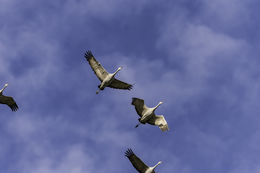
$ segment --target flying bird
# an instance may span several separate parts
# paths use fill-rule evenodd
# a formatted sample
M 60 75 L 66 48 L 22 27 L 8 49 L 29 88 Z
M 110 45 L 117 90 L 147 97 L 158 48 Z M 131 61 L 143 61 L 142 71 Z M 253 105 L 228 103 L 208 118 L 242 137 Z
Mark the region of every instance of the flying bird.
M 158 102 L 160 103 L 156 106 L 152 108 L 148 108 L 144 103 L 144 100 L 137 98 L 132 98 L 132 103 L 130 104 L 134 105 L 137 113 L 140 117 L 138 120 L 139 120 L 139 122 L 136 126 L 136 129 L 140 124 L 144 124 L 147 123 L 153 125 L 159 126 L 159 128 L 163 131 L 169 130 L 168 125 L 163 115 L 155 115 L 154 111 L 164 102 Z
M 9 85 L 7 84 L 3 85 L 5 86 L 0 90 L 0 104 L 4 104 L 8 105 L 11 109 L 13 111 L 17 111 L 18 109 L 18 107 L 16 103 L 13 98 L 8 96 L 4 96 L 3 93 L 4 89 Z
M 87 51 L 85 54 L 85 57 L 86 59 L 89 63 L 92 69 L 98 78 L 101 82 L 101 84 L 97 87 L 99 88 L 96 92 L 96 94 L 98 94 L 100 90 L 104 90 L 105 87 L 108 87 L 116 89 L 121 89 L 130 90 L 132 89 L 132 85 L 121 81 L 117 79 L 114 77 L 122 68 L 123 67 L 119 67 L 114 73 L 108 73 L 100 63 L 96 60 L 91 51 Z
M 159 161 L 156 165 L 152 167 L 148 167 L 144 162 L 143 164 L 143 161 L 135 155 L 131 149 L 128 149 L 125 153 L 125 155 L 130 161 L 135 168 L 139 173 L 155 173 L 154 169 L 160 164 L 163 162 Z

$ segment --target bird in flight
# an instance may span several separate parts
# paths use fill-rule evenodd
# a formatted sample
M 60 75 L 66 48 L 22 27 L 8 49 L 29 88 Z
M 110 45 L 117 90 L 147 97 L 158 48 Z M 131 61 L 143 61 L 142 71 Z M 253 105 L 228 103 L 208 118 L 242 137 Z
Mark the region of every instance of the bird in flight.
M 149 124 L 158 126 L 162 131 L 166 131 L 169 130 L 168 125 L 163 115 L 155 115 L 154 111 L 164 102 L 158 102 L 160 103 L 156 106 L 151 108 L 149 108 L 144 104 L 144 100 L 137 98 L 132 98 L 132 105 L 134 105 L 137 113 L 140 117 L 138 120 L 139 120 L 139 122 L 136 126 L 136 128 L 141 124 L 149 123 L 147 124 Z
M 96 60 L 91 51 L 87 51 L 85 54 L 85 57 L 86 59 L 89 63 L 92 69 L 98 78 L 101 82 L 101 83 L 98 87 L 98 91 L 97 89 L 96 94 L 98 94 L 100 90 L 104 90 L 105 87 L 111 87 L 109 88 L 119 89 L 130 90 L 132 89 L 132 85 L 119 80 L 115 78 L 115 76 L 122 68 L 123 67 L 119 67 L 114 73 L 108 73 L 100 63 Z
M 125 155 L 130 161 L 135 168 L 139 173 L 155 173 L 154 169 L 160 164 L 163 162 L 159 161 L 156 165 L 152 167 L 148 167 L 141 159 L 137 157 L 131 149 L 128 149 L 125 153 Z
M 0 91 L 0 104 L 4 104 L 8 105 L 11 109 L 13 111 L 17 111 L 18 109 L 18 107 L 15 101 L 12 97 L 6 96 L 3 95 L 4 88 L 5 89 L 8 85 L 9 84 L 5 84 L 4 86 Z

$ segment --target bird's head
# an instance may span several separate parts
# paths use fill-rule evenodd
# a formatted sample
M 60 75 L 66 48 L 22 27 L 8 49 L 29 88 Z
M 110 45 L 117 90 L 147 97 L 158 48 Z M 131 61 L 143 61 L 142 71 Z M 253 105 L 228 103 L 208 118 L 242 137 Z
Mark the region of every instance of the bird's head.
M 159 102 L 157 106 L 156 107 L 156 108 L 160 106 L 162 103 L 163 105 L 163 102 Z
M 120 67 L 119 66 L 118 71 L 122 69 L 122 67 Z
M 8 86 L 8 83 L 7 83 L 3 86 L 6 87 Z
M 162 161 L 160 161 L 159 160 L 158 165 L 162 163 Z

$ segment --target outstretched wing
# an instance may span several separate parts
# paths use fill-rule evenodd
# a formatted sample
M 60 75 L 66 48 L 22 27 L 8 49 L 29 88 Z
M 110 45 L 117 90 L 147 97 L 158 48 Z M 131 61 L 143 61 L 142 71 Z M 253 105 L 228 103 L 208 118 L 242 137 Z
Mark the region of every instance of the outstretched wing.
M 108 87 L 116 89 L 124 89 L 131 90 L 132 89 L 132 85 L 130 84 L 128 84 L 117 79 L 114 79 Z
M 1 97 L 0 95 L 0 102 L 1 104 L 5 104 L 9 106 L 10 107 L 12 111 L 17 111 L 18 110 L 18 106 L 12 97 L 10 97 L 2 95 Z
M 85 53 L 85 57 L 86 59 L 89 63 L 92 69 L 101 82 L 103 81 L 108 74 L 108 73 L 102 66 L 94 57 L 91 51 L 88 51 Z
M 155 115 L 150 119 L 148 121 L 149 124 L 159 126 L 160 129 L 164 132 L 164 131 L 168 131 L 169 130 L 168 125 L 163 115 Z
M 146 107 L 144 103 L 144 100 L 137 98 L 132 98 L 132 103 L 131 104 L 135 106 L 136 111 L 139 116 L 142 117 L 142 113 L 143 111 Z
M 142 160 L 135 155 L 131 149 L 129 149 L 125 152 L 125 156 L 128 157 L 128 158 L 132 164 L 139 173 L 145 173 L 145 172 L 148 168 L 148 167 L 145 163 L 144 164 Z

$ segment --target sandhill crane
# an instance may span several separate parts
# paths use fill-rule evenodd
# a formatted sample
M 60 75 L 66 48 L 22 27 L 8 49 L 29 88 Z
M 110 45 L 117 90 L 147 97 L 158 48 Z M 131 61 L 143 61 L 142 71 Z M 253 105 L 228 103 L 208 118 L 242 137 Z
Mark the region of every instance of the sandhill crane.
M 123 68 L 121 67 L 120 67 L 113 73 L 108 73 L 102 66 L 94 57 L 91 51 L 88 51 L 85 53 L 85 57 L 86 59 L 89 63 L 92 69 L 98 78 L 101 82 L 101 84 L 97 87 L 99 88 L 96 92 L 96 94 L 98 94 L 100 90 L 104 90 L 105 87 L 108 87 L 116 89 L 123 89 L 130 90 L 132 89 L 132 85 L 121 81 L 113 77 Z
M 148 167 L 144 162 L 143 164 L 143 161 L 135 155 L 131 149 L 129 149 L 125 152 L 125 156 L 128 157 L 128 158 L 132 164 L 139 173 L 155 173 L 154 169 L 160 164 L 163 162 L 159 161 L 156 165 L 152 167 Z
M 8 105 L 11 109 L 13 111 L 17 111 L 18 109 L 18 107 L 16 103 L 12 97 L 4 96 L 3 93 L 4 89 L 9 85 L 7 84 L 3 85 L 5 86 L 0 90 L 0 104 L 4 104 Z
M 142 122 L 142 124 L 149 123 L 149 124 L 159 126 L 159 128 L 163 131 L 169 130 L 168 125 L 163 115 L 155 115 L 154 112 L 163 102 L 158 102 L 160 103 L 156 106 L 152 108 L 148 108 L 144 103 L 144 100 L 137 98 L 132 98 L 132 105 L 134 105 L 137 113 L 141 118 L 137 119 L 139 120 L 139 122 L 136 126 L 136 129 Z

